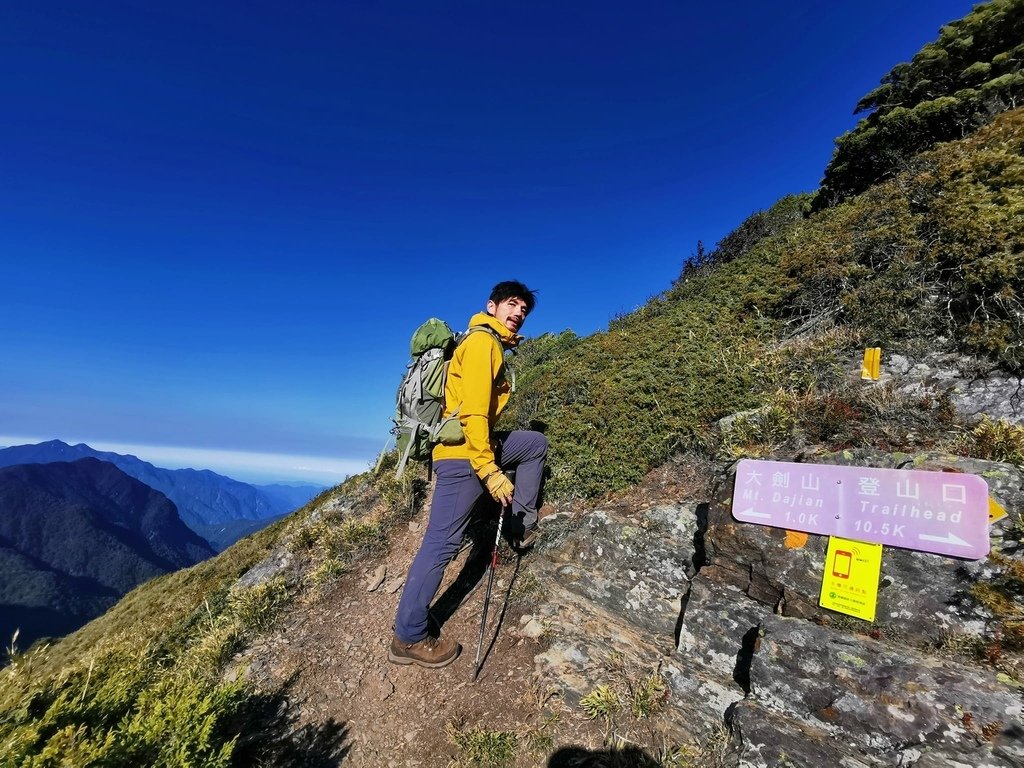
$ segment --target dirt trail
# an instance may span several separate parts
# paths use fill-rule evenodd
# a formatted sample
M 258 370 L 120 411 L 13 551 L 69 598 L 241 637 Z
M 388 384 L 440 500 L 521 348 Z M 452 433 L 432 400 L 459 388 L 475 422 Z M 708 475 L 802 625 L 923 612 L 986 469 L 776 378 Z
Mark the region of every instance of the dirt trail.
M 319 729 L 327 722 L 344 728 L 344 757 L 324 762 L 351 768 L 377 768 L 396 766 L 447 766 L 458 754 L 445 729 L 449 722 L 492 731 L 513 731 L 518 735 L 517 766 L 541 766 L 547 761 L 535 750 L 531 756 L 526 742 L 542 720 L 543 693 L 537 689 L 533 658 L 544 641 L 527 637 L 520 620 L 529 606 L 516 596 L 515 584 L 528 564 L 529 555 L 519 561 L 506 547 L 497 571 L 484 646 L 486 652 L 500 618 L 501 627 L 475 684 L 471 682 L 486 579 L 482 578 L 489 543 L 472 550 L 467 546 L 448 568 L 434 610 L 443 622 L 444 634 L 460 641 L 464 650 L 455 662 L 440 671 L 390 664 L 386 656 L 402 582 L 421 539 L 427 515 L 424 510 L 413 522 L 392 534 L 389 553 L 366 561 L 316 598 L 292 607 L 272 632 L 249 650 L 258 664 L 263 687 L 271 690 L 288 684 L 288 716 L 295 731 Z M 559 724 L 579 734 L 577 741 L 600 742 L 587 721 L 571 715 Z M 474 540 L 493 542 L 493 522 L 475 533 Z M 367 588 L 380 578 L 382 565 L 385 571 L 381 586 L 370 593 Z M 469 583 L 478 585 L 459 607 Z

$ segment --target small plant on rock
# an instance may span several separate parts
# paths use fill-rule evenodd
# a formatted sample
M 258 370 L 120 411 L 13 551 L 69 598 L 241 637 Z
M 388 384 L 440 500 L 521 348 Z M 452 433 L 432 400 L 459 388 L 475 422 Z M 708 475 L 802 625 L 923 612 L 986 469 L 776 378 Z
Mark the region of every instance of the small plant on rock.
M 593 691 L 580 700 L 580 706 L 592 720 L 600 718 L 609 726 L 615 714 L 622 706 L 619 696 L 609 685 L 600 684 Z
M 515 603 L 536 603 L 541 599 L 543 590 L 540 582 L 536 575 L 530 571 L 526 571 L 517 577 L 512 586 L 510 600 Z
M 992 420 L 986 415 L 970 432 L 962 437 L 958 446 L 964 453 L 979 458 L 1016 464 L 1024 464 L 1024 427 L 1011 424 L 1001 420 Z
M 259 632 L 265 630 L 270 626 L 278 611 L 289 600 L 289 592 L 283 576 L 276 577 L 247 589 L 235 591 L 229 594 L 228 603 L 231 613 L 244 630 Z
M 450 722 L 446 726 L 447 737 L 459 752 L 457 758 L 450 764 L 451 768 L 502 768 L 513 763 L 518 745 L 518 738 L 513 731 L 490 731 L 485 729 L 467 728 L 461 723 Z
M 667 693 L 667 689 L 664 681 L 660 675 L 653 672 L 632 689 L 631 708 L 634 717 L 639 720 L 648 718 L 660 710 L 665 700 Z

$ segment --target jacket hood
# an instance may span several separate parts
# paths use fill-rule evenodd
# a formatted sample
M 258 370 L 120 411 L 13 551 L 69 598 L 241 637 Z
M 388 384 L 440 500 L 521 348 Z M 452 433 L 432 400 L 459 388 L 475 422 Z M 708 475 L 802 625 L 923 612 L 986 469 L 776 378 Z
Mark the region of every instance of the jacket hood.
M 485 326 L 495 331 L 506 345 L 512 347 L 516 346 L 524 337 L 516 334 L 511 331 L 494 317 L 484 312 L 478 312 L 470 318 L 469 327 L 471 328 L 477 326 Z

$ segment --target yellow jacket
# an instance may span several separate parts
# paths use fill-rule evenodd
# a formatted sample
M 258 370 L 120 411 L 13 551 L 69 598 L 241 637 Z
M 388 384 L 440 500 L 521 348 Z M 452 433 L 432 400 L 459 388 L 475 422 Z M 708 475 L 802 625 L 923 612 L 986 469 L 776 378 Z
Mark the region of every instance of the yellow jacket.
M 451 445 L 438 444 L 433 448 L 432 457 L 434 461 L 449 459 L 468 459 L 478 477 L 482 479 L 498 469 L 491 440 L 491 431 L 509 399 L 511 387 L 505 376 L 504 350 L 515 346 L 521 339 L 492 316 L 482 312 L 471 317 L 469 327 L 485 326 L 495 331 L 502 340 L 501 347 L 491 333 L 477 332 L 468 335 L 457 348 L 449 365 L 445 388 L 445 418 L 457 413 L 465 437 L 462 443 Z

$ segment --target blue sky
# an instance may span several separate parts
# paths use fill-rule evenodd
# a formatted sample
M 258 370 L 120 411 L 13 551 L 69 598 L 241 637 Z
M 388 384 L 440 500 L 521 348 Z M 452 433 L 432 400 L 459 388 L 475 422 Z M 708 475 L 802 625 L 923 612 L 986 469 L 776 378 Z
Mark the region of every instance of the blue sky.
M 540 290 L 538 306 L 523 331 L 530 335 L 569 328 L 586 335 L 668 287 L 699 239 L 710 247 L 748 215 L 786 194 L 816 189 L 836 137 L 854 124 L 852 108 L 885 72 L 937 36 L 940 25 L 969 13 L 971 2 L 891 0 L 688 3 L 360 2 L 10 3 L 0 11 L 0 275 L 0 444 L 55 438 L 121 448 L 166 466 L 203 466 L 244 479 L 336 481 L 367 466 L 384 444 L 412 329 L 433 314 L 461 328 L 499 279 L 517 278 Z

